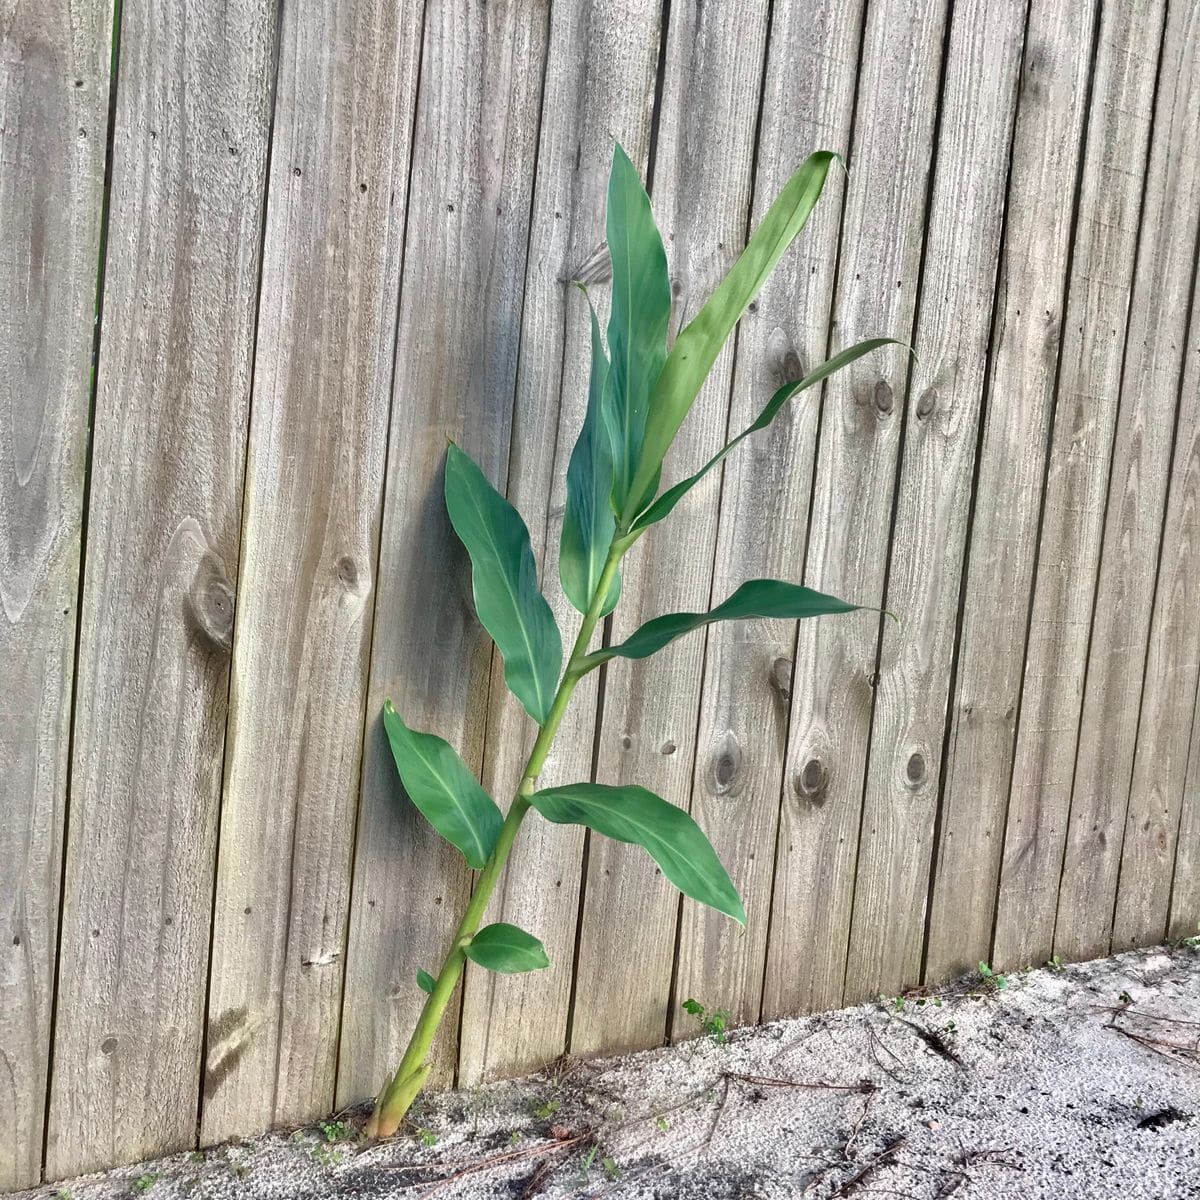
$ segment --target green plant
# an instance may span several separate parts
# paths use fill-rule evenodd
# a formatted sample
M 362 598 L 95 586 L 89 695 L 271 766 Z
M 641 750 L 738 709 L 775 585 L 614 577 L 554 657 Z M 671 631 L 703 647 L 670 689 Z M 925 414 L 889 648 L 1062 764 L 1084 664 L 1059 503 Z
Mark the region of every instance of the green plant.
M 558 1111 L 561 1106 L 561 1102 L 557 1099 L 549 1099 L 545 1101 L 535 1104 L 532 1108 L 532 1114 L 537 1118 L 545 1120 L 550 1118 Z
M 727 1040 L 727 1028 L 731 1013 L 725 1009 L 708 1010 L 699 1002 L 689 997 L 681 1006 L 683 1010 L 696 1019 L 704 1035 L 711 1036 L 718 1044 L 724 1044 Z
M 146 1192 L 156 1184 L 160 1178 L 157 1173 L 144 1173 L 134 1181 L 132 1189 L 135 1194 L 141 1194 Z
M 811 155 L 784 187 L 724 280 L 668 349 L 671 290 L 663 244 L 642 181 L 619 146 L 609 180 L 606 231 L 613 271 L 606 347 L 590 298 L 592 359 L 586 415 L 569 463 L 558 572 L 566 599 L 583 616 L 564 669 L 562 637 L 550 606 L 538 588 L 537 569 L 526 523 L 468 456 L 453 443 L 447 450 L 444 491 L 449 517 L 471 560 L 475 611 L 502 655 L 506 684 L 537 725 L 537 734 L 506 815 L 496 805 L 447 741 L 409 728 L 388 701 L 382 717 L 401 782 L 411 801 L 480 875 L 438 973 L 418 972 L 417 984 L 428 996 L 401 1061 L 377 1099 L 366 1135 L 391 1136 L 429 1076 L 428 1050 L 468 960 L 497 972 L 523 972 L 549 966 L 539 939 L 507 923 L 479 927 L 523 821 L 531 809 L 550 822 L 585 825 L 597 834 L 643 847 L 680 891 L 745 924 L 743 902 L 705 835 L 685 811 L 643 788 L 584 782 L 538 790 L 537 780 L 579 681 L 613 658 L 640 659 L 713 621 L 753 618 L 798 619 L 854 611 L 858 606 L 795 584 L 751 579 L 709 612 L 668 614 L 649 621 L 622 642 L 592 650 L 597 625 L 619 602 L 622 559 L 744 437 L 768 425 L 790 400 L 891 339 L 873 339 L 851 347 L 776 391 L 756 420 L 695 473 L 659 493 L 664 458 L 729 335 L 813 210 L 836 155 L 823 151 Z
M 979 964 L 979 973 L 985 983 L 989 984 L 996 990 L 1004 990 L 1008 985 L 1008 981 L 1005 975 L 995 971 L 985 962 L 981 961 Z
M 1063 971 L 1063 964 L 1061 960 L 1061 956 L 1056 952 L 1046 963 L 1046 968 L 1053 972 L 1057 973 Z
M 345 1120 L 327 1120 L 319 1122 L 317 1128 L 326 1142 L 333 1143 L 348 1138 L 350 1134 L 350 1126 Z

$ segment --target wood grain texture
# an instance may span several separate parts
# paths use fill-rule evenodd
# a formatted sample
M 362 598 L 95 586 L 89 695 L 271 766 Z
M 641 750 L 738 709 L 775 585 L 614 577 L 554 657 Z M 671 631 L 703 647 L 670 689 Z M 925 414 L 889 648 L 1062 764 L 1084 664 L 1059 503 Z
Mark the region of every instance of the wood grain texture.
M 1167 933 L 1168 938 L 1190 938 L 1200 934 L 1200 693 L 1194 701 L 1192 727 L 1184 787 Z
M 1046 204 L 1046 196 L 1074 196 L 1092 63 L 1096 6 L 1068 0 L 1033 0 L 1029 13 L 1013 148 L 987 392 L 960 628 L 958 668 L 943 775 L 942 810 L 928 932 L 926 979 L 938 982 L 972 969 L 990 957 L 996 892 L 1000 867 L 1050 422 L 1061 337 L 1072 214 L 1071 203 Z
M 954 7 L 943 85 L 937 154 L 914 343 L 919 357 L 912 369 L 886 600 L 899 621 L 885 622 L 865 792 L 846 987 L 854 999 L 900 992 L 920 982 L 926 907 L 961 576 L 987 364 L 1026 10 L 1025 0 L 969 0 Z
M 768 5 L 757 1 L 740 6 L 736 21 L 726 11 L 697 3 L 672 4 L 668 28 L 661 115 L 651 194 L 668 257 L 673 297 L 672 332 L 677 332 L 699 309 L 739 255 L 746 239 Z M 589 842 L 570 1049 L 575 1053 L 658 1044 L 667 1029 L 679 896 L 641 848 L 593 836 Z M 693 635 L 643 662 L 614 661 L 608 665 L 599 731 L 597 777 L 602 783 L 637 783 L 685 807 L 691 790 L 696 744 L 696 713 L 703 670 L 704 637 Z M 613 638 L 618 641 L 647 619 L 667 611 L 707 609 L 710 601 L 719 481 L 715 472 L 680 503 L 668 522 L 652 530 L 626 560 L 622 600 L 613 617 Z M 676 479 L 713 456 L 725 439 L 733 361 L 732 344 L 724 350 L 669 455 L 664 475 Z
M 1055 949 L 1065 957 L 1087 959 L 1109 953 L 1130 788 L 1160 539 L 1185 349 L 1200 206 L 1189 201 L 1200 191 L 1200 158 L 1193 152 L 1200 139 L 1200 7 L 1174 5 L 1168 11 L 1145 190 L 1121 388 L 1120 413 L 1115 439 L 1058 910 Z
M 0 201 L 4 230 L 0 243 L 0 681 L 0 947 L 0 1169 L 0 1192 L 33 1186 L 40 1180 L 56 946 L 90 392 L 110 78 L 111 10 L 102 1 L 42 3 L 9 1 L 0 7 Z
M 801 803 L 784 805 L 779 841 L 772 943 L 768 951 L 766 1013 L 784 1013 L 838 1006 L 842 998 L 851 915 L 856 856 L 876 664 L 878 623 L 870 613 L 799 623 L 786 778 L 801 781 Z M 839 346 L 870 336 L 912 337 L 947 5 L 933 0 L 915 4 L 890 2 L 867 7 L 832 329 Z M 805 581 L 810 586 L 866 605 L 882 603 L 899 438 L 909 367 L 905 351 L 892 347 L 856 362 L 829 381 L 824 399 Z
M 215 910 L 201 1140 L 208 1143 L 322 1115 L 332 1110 L 352 848 L 387 431 L 396 312 L 421 24 L 418 13 L 404 20 L 389 2 L 284 7 L 254 381 L 237 620 Z
M 603 314 L 609 288 L 595 276 L 607 267 L 603 254 L 605 197 L 615 138 L 643 169 L 648 152 L 661 17 L 656 7 L 636 0 L 609 0 L 589 5 L 559 5 L 552 12 L 509 472 L 509 497 L 526 517 L 541 566 L 543 586 L 569 647 L 581 619 L 561 594 L 557 564 L 565 497 L 566 466 L 586 408 L 591 346 L 586 302 L 570 281 L 585 277 L 595 283 L 590 293 Z M 464 999 L 459 1085 L 539 1066 L 564 1050 L 573 970 L 584 835 L 583 828 L 553 825 L 530 813 L 485 921 L 506 920 L 538 935 L 551 958 L 551 970 L 504 976 L 468 963 Z M 493 665 L 483 779 L 491 794 L 506 802 L 519 780 L 535 730 Z M 591 674 L 577 688 L 540 779 L 545 787 L 591 778 L 598 674 Z
M 681 1001 L 693 995 L 730 1011 L 733 1023 L 755 1022 L 760 1016 L 768 934 L 772 927 L 771 898 L 795 638 L 794 622 L 758 621 L 717 624 L 708 628 L 692 808 L 743 896 L 749 919 L 745 935 L 716 911 L 684 901 L 675 991 Z M 758 223 L 803 156 L 820 147 L 847 154 L 862 21 L 862 5 L 838 3 L 774 5 L 757 156 L 753 222 Z M 771 426 L 735 451 L 724 466 L 713 593 L 724 598 L 746 578 L 801 580 L 819 413 L 819 390 L 800 396 Z M 814 368 L 827 357 L 830 313 L 845 184 L 843 172 L 834 170 L 804 233 L 771 277 L 739 328 L 729 427 L 735 433 L 750 425 L 777 386 Z M 677 1006 L 670 1016 L 675 1037 L 695 1032 L 695 1021 Z M 730 756 L 732 773 L 722 768 L 722 754 Z M 787 937 L 787 914 L 779 913 L 779 924 Z
M 456 440 L 502 488 L 507 468 L 548 25 L 545 5 L 536 0 L 499 2 L 433 0 L 427 4 L 397 340 L 388 463 L 372 652 L 337 1096 L 339 1106 L 368 1098 L 393 1069 L 424 1001 L 414 973 L 440 965 L 468 894 L 469 874 L 459 854 L 443 843 L 403 796 L 378 715 L 388 697 L 411 726 L 449 739 L 475 771 L 482 761 L 492 645 L 473 614 L 469 562 L 444 514 L 443 471 L 447 439 Z M 434 1082 L 449 1082 L 456 1062 L 456 1002 L 434 1050 Z
M 275 4 L 248 1 L 222 11 L 130 0 L 122 5 L 109 227 L 80 642 L 59 987 L 47 1150 L 47 1175 L 60 1177 L 194 1145 L 217 820 L 237 571 L 246 431 L 275 42 Z
M 1180 401 L 1140 713 L 1114 920 L 1113 950 L 1152 944 L 1164 936 L 1171 910 L 1173 876 L 1176 905 L 1169 936 L 1192 936 L 1200 919 L 1200 856 L 1195 839 L 1200 835 L 1200 803 L 1194 761 L 1200 750 L 1192 729 L 1200 661 L 1200 545 L 1200 281 L 1193 281 L 1190 329 L 1179 396 Z M 1186 805 L 1188 813 L 1183 842 L 1179 842 L 1179 867 L 1174 867 L 1181 819 Z M 1189 745 L 1194 758 L 1189 779 Z
M 1035 583 L 998 904 L 994 959 L 1001 968 L 1046 961 L 1056 945 L 1055 916 L 1063 854 L 1114 433 L 1164 7 L 1154 0 L 1102 9 L 1092 107 L 1088 128 Z M 1071 947 L 1070 930 L 1063 926 L 1063 947 Z

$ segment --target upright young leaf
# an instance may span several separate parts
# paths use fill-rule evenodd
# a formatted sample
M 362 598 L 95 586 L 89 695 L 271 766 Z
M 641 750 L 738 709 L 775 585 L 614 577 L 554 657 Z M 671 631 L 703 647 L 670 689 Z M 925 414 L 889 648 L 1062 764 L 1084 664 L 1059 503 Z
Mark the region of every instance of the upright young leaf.
M 584 659 L 585 670 L 589 670 L 616 656 L 637 659 L 648 657 L 678 637 L 715 621 L 760 618 L 799 619 L 850 612 L 862 607 L 799 585 L 776 580 L 751 580 L 744 583 L 723 603 L 705 613 L 682 612 L 660 616 L 642 625 L 624 642 L 595 651 Z
M 607 340 L 611 357 L 608 388 L 614 424 L 614 470 L 613 503 L 618 512 L 625 508 L 643 447 L 652 390 L 666 360 L 666 339 L 672 297 L 665 253 L 642 180 L 622 148 L 616 145 L 607 196 L 606 235 L 612 266 L 612 299 Z
M 581 783 L 538 791 L 529 802 L 549 821 L 562 824 L 581 824 L 611 839 L 642 846 L 655 859 L 666 878 L 685 894 L 724 913 L 745 926 L 746 914 L 738 893 L 706 836 L 689 814 L 646 789 L 634 786 L 615 787 L 590 783 Z
M 664 519 L 688 491 L 693 487 L 732 450 L 749 435 L 768 426 L 788 401 L 798 394 L 810 388 L 870 351 L 889 344 L 901 344 L 894 339 L 877 338 L 867 340 L 840 352 L 804 377 L 781 386 L 773 395 L 764 409 L 751 425 L 727 444 L 696 473 L 674 485 L 661 495 L 633 524 L 633 530 L 644 529 Z
M 460 850 L 469 865 L 481 870 L 492 853 L 504 821 L 499 809 L 449 744 L 438 736 L 409 729 L 388 699 L 384 706 L 384 724 L 395 763 L 406 792 L 416 806 L 440 835 Z
M 503 655 L 506 684 L 538 724 L 545 722 L 558 681 L 562 660 L 561 637 L 550 607 L 538 588 L 536 566 L 526 525 L 514 507 L 494 488 L 468 455 L 451 442 L 446 463 L 445 498 L 451 522 L 471 557 L 473 590 L 478 617 Z
M 610 499 L 613 485 L 613 425 L 608 396 L 609 362 L 602 342 L 597 316 L 589 298 L 592 356 L 586 416 L 567 469 L 567 496 L 560 545 L 559 570 L 564 592 L 576 609 L 585 614 L 598 584 L 614 534 L 615 520 Z M 620 597 L 619 576 L 611 586 L 601 615 L 611 612 Z
M 549 966 L 549 958 L 540 940 L 511 924 L 499 922 L 487 926 L 479 931 L 463 949 L 469 959 L 488 970 L 508 974 L 543 969 Z
M 632 481 L 619 508 L 625 528 L 653 500 L 663 459 L 732 329 L 756 295 L 788 246 L 803 228 L 820 195 L 835 154 L 820 150 L 809 157 L 790 179 L 754 233 L 737 262 L 694 319 L 679 333 L 651 394 L 641 453 Z

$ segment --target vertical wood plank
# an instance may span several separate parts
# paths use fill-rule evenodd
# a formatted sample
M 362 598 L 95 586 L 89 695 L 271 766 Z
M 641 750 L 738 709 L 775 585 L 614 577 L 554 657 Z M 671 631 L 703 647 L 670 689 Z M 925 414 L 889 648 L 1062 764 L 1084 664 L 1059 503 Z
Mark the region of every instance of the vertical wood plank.
M 442 471 L 448 437 L 460 443 L 500 487 L 507 470 L 547 28 L 546 6 L 537 0 L 433 0 L 427 5 L 402 284 L 373 642 L 337 1093 L 339 1106 L 371 1096 L 395 1065 L 423 1002 L 414 971 L 439 966 L 469 890 L 468 872 L 459 854 L 440 841 L 402 794 L 378 715 L 389 696 L 411 726 L 446 737 L 477 771 L 482 761 L 491 644 L 473 614 L 469 564 L 444 513 Z M 449 1081 L 458 1054 L 453 1013 L 434 1049 L 435 1081 Z
M 1168 10 L 1120 392 L 1120 411 L 1113 455 L 1058 909 L 1055 949 L 1064 957 L 1083 960 L 1109 953 L 1133 761 L 1169 467 L 1185 347 L 1200 206 L 1194 202 L 1200 188 L 1200 159 L 1193 151 L 1200 139 L 1200 70 L 1195 46 L 1200 35 L 1200 7 L 1174 5 Z
M 507 494 L 526 518 L 542 569 L 543 586 L 569 647 L 581 619 L 563 597 L 558 580 L 558 552 L 565 498 L 565 471 L 586 407 L 591 347 L 586 304 L 570 281 L 603 271 L 604 207 L 615 139 L 637 163 L 647 161 L 662 12 L 641 0 L 604 0 L 594 4 L 553 6 L 532 225 Z M 510 921 L 539 935 L 552 959 L 550 970 L 505 976 L 468 964 L 464 996 L 459 1086 L 537 1066 L 562 1053 L 565 1044 L 577 925 L 584 833 L 581 827 L 551 825 L 532 814 L 524 824 L 501 886 L 484 919 Z M 518 781 L 535 732 L 523 708 L 508 693 L 498 667 L 493 667 L 483 776 L 486 788 L 505 804 Z M 540 779 L 543 787 L 591 778 L 598 676 L 592 674 L 578 687 Z M 609 290 L 597 279 L 592 301 L 602 310 Z
M 1025 0 L 971 0 L 955 5 L 942 93 L 940 130 L 915 337 L 918 361 L 912 368 L 886 603 L 901 619 L 885 623 L 867 774 L 846 987 L 855 1000 L 903 990 L 920 982 L 926 906 L 961 575 L 989 345 L 1026 10 Z
M 57 1178 L 194 1144 L 212 894 L 213 858 L 226 712 L 275 38 L 275 4 L 253 0 L 223 10 L 129 0 L 123 3 L 101 360 L 99 364 L 80 645 L 55 1050 L 49 1116 L 47 1173 Z
M 0 207 L 5 231 L 0 241 L 0 681 L 0 956 L 0 1171 L 0 1192 L 33 1186 L 40 1179 L 57 932 L 91 372 L 109 102 L 112 11 L 105 1 L 74 2 L 6 4 L 0 58 Z
M 1019 698 L 1053 395 L 1059 355 L 1074 193 L 1079 170 L 1096 16 L 1095 5 L 1068 0 L 1032 0 L 1019 95 L 988 384 L 960 631 L 958 673 L 943 775 L 942 820 L 929 923 L 925 978 L 940 981 L 976 967 L 990 952 Z
M 769 6 L 757 0 L 741 6 L 735 21 L 727 11 L 697 3 L 672 4 L 668 26 L 662 109 L 652 189 L 656 215 L 667 247 L 673 294 L 672 331 L 677 332 L 697 311 L 742 251 L 750 208 L 753 157 Z M 657 1044 L 666 1031 L 679 898 L 642 849 L 593 836 L 589 845 L 570 1049 L 578 1053 Z M 680 805 L 688 804 L 696 745 L 696 714 L 703 671 L 704 637 L 684 638 L 645 662 L 614 661 L 608 665 L 598 747 L 598 778 L 605 783 L 637 783 Z M 652 531 L 626 561 L 622 599 L 613 619 L 613 637 L 618 640 L 644 621 L 665 611 L 706 609 L 710 601 L 719 481 L 714 473 L 676 508 L 668 524 Z M 676 478 L 710 458 L 724 441 L 733 361 L 732 347 L 726 347 L 669 456 L 666 475 Z
M 1195 758 L 1200 752 L 1192 726 L 1200 664 L 1200 532 L 1200 280 L 1193 280 L 1191 324 L 1179 396 L 1180 404 L 1147 660 L 1115 912 L 1113 950 L 1156 943 L 1168 928 L 1173 884 L 1177 904 L 1169 936 L 1192 936 L 1200 919 L 1200 854 L 1196 849 L 1198 803 Z M 1190 809 L 1176 867 L 1176 850 L 1185 797 Z M 1189 744 L 1194 757 L 1189 784 Z
M 1104 6 L 1069 289 L 1055 417 L 1028 642 L 998 905 L 994 958 L 1002 968 L 1047 960 L 1056 944 L 1055 916 L 1066 829 L 1115 424 L 1163 16 L 1160 0 L 1140 0 L 1128 5 Z M 1063 946 L 1071 945 L 1070 929 L 1063 926 Z
M 758 621 L 717 624 L 708 629 L 692 809 L 742 894 L 749 918 L 745 935 L 716 911 L 684 901 L 675 989 L 680 1001 L 692 996 L 729 1011 L 735 1024 L 757 1021 L 762 999 L 795 635 L 794 623 Z M 760 220 L 804 154 L 822 147 L 847 154 L 862 26 L 862 5 L 861 3 L 775 4 L 770 32 L 754 195 L 754 224 Z M 818 391 L 799 398 L 771 427 L 735 451 L 724 467 L 713 594 L 723 598 L 749 577 L 801 580 L 819 411 Z M 844 187 L 843 172 L 834 171 L 803 235 L 772 276 L 739 328 L 730 421 L 733 433 L 750 425 L 775 389 L 826 359 Z M 671 1015 L 675 1037 L 696 1028 L 677 1005 Z M 733 773 L 722 772 L 722 754 L 732 755 Z
M 256 357 L 236 631 L 213 943 L 201 1140 L 209 1143 L 326 1113 L 332 1109 L 351 860 L 387 431 L 398 288 L 421 23 L 419 10 L 405 17 L 387 0 L 330 3 L 284 7 Z
M 1194 701 L 1192 731 L 1183 791 L 1183 797 L 1167 935 L 1171 938 L 1193 937 L 1200 933 L 1200 693 Z
M 838 1006 L 843 993 L 878 639 L 877 621 L 863 614 L 799 623 L 786 778 L 800 781 L 798 802 L 783 804 L 764 1012 L 775 1014 Z M 839 345 L 880 334 L 909 340 L 913 326 L 947 6 L 938 0 L 909 3 L 886 0 L 867 9 L 834 310 L 834 340 Z M 825 392 L 805 579 L 810 586 L 868 605 L 882 602 L 901 419 L 909 367 L 907 353 L 893 347 L 853 364 L 830 380 Z

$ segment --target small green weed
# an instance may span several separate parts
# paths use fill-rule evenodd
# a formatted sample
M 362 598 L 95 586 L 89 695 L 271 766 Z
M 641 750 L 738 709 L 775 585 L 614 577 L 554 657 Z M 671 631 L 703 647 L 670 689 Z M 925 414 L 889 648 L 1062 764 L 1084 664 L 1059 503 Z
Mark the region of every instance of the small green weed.
M 1004 974 L 994 971 L 987 962 L 981 961 L 979 964 L 979 973 L 985 983 L 989 984 L 997 991 L 1006 989 L 1008 985 L 1008 980 Z
M 144 1173 L 134 1181 L 132 1190 L 136 1194 L 142 1194 L 146 1192 L 156 1184 L 160 1177 L 157 1173 Z
M 423 1146 L 428 1148 L 436 1145 L 439 1139 L 436 1132 L 427 1128 L 419 1127 L 416 1132 L 420 1141 Z
M 324 1140 L 329 1143 L 334 1143 L 348 1138 L 351 1132 L 349 1123 L 343 1120 L 326 1120 L 318 1123 L 317 1127 Z
M 309 1153 L 312 1159 L 320 1165 L 328 1167 L 340 1164 L 344 1158 L 342 1151 L 330 1149 L 327 1145 L 317 1143 L 309 1148 Z
M 534 1105 L 531 1110 L 533 1116 L 539 1119 L 545 1120 L 550 1118 L 558 1111 L 561 1106 L 561 1100 L 551 1098 Z
M 660 1114 L 655 1119 L 655 1124 L 659 1131 L 664 1132 L 669 1131 L 669 1123 L 665 1117 Z
M 708 1010 L 697 1000 L 689 998 L 681 1006 L 684 1011 L 695 1018 L 704 1034 L 711 1037 L 719 1044 L 725 1044 L 727 1040 L 727 1028 L 731 1013 L 725 1009 Z
M 1064 969 L 1060 954 L 1055 953 L 1045 964 L 1046 968 L 1055 973 L 1061 972 Z

